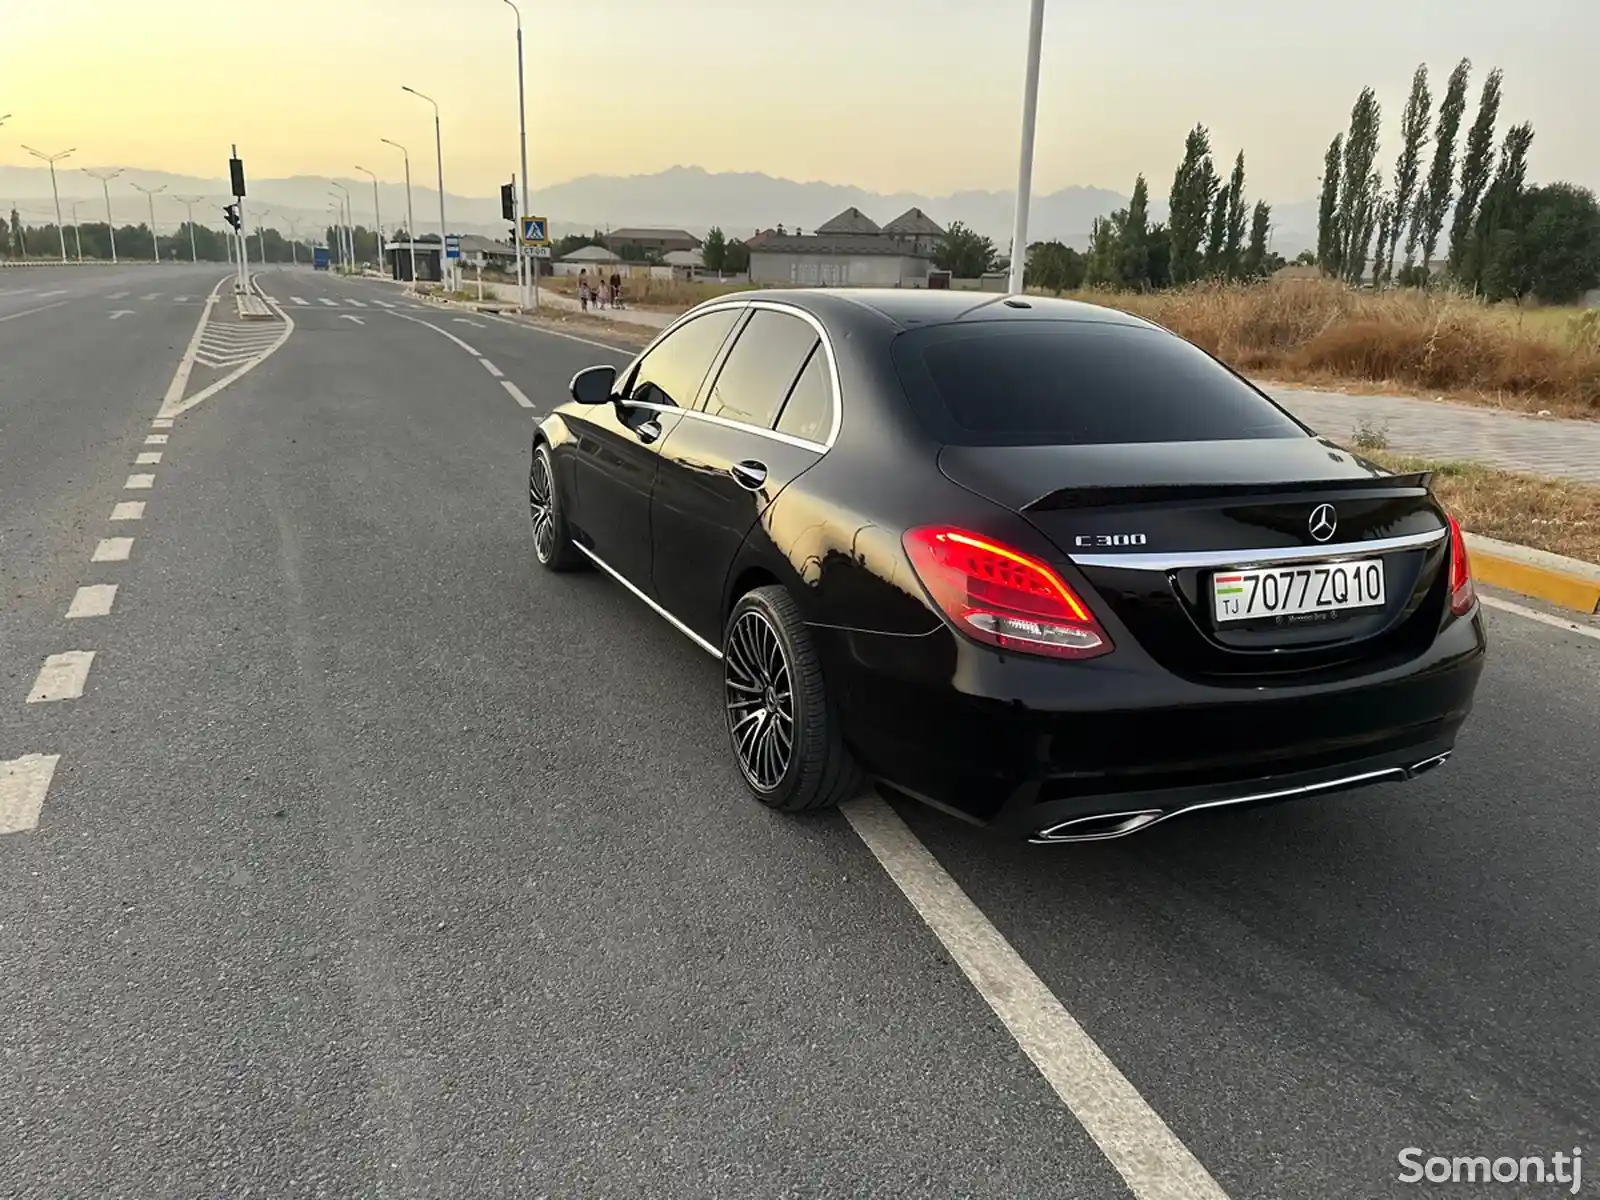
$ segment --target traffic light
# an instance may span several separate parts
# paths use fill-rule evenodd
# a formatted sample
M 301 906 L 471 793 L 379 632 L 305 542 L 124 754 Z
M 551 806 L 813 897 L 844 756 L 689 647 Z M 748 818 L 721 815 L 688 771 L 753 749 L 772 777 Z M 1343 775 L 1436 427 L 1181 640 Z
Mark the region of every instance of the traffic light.
M 236 231 L 241 230 L 241 221 L 238 204 L 236 203 L 224 207 L 225 218 L 229 226 Z
M 503 219 L 514 222 L 516 218 L 516 206 L 514 185 L 504 183 L 500 189 Z

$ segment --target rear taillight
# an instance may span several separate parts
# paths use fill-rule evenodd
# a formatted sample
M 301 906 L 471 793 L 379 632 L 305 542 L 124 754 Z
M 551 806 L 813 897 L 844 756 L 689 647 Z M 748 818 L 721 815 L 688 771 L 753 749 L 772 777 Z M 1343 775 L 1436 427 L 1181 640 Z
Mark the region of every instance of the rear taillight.
M 1450 544 L 1450 605 L 1452 613 L 1458 616 L 1463 615 L 1471 609 L 1475 601 L 1475 590 L 1472 578 L 1468 553 L 1461 527 L 1454 516 L 1449 516 Z
M 907 532 L 902 541 L 915 570 L 935 603 L 959 630 L 978 641 L 1007 650 L 1066 659 L 1085 659 L 1111 652 L 1112 642 L 1079 597 L 1046 562 L 966 531 L 941 527 L 924 527 Z

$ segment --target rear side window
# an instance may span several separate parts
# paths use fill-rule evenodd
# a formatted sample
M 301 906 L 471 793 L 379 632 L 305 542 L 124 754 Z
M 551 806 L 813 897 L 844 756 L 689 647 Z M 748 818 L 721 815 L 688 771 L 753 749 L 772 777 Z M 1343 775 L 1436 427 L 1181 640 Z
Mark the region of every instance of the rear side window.
M 755 309 L 729 353 L 710 392 L 704 409 L 706 413 L 762 428 L 770 428 L 818 339 L 815 330 L 802 319 L 767 309 Z
M 740 314 L 736 308 L 711 312 L 684 323 L 660 342 L 642 360 L 630 389 L 630 397 L 640 401 L 688 408 L 693 406 L 706 373 Z
M 819 343 L 815 348 L 790 393 L 776 424 L 778 432 L 824 444 L 833 425 L 833 394 L 827 356 Z
M 901 335 L 892 346 L 896 369 L 912 406 L 936 438 L 948 444 L 973 446 L 1070 445 L 1306 437 L 1306 432 L 1276 406 L 1193 345 L 1161 330 L 1087 321 L 1008 321 L 930 327 Z

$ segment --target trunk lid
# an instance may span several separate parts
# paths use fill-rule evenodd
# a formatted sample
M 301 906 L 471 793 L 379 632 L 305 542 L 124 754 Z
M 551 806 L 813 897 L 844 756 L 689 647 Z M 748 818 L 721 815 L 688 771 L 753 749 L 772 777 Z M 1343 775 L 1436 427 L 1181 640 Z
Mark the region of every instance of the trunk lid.
M 943 447 L 939 467 L 952 481 L 1019 514 L 1044 533 L 1146 651 L 1174 672 L 1193 678 L 1244 683 L 1300 682 L 1307 673 L 1356 674 L 1422 652 L 1442 620 L 1448 569 L 1448 530 L 1425 473 L 1392 475 L 1319 437 L 1226 441 L 1065 446 Z M 1302 604 L 1319 589 L 1330 606 L 1223 620 L 1220 576 L 1244 585 L 1252 603 L 1269 589 L 1299 589 Z M 1351 568 L 1353 562 L 1380 563 L 1383 603 L 1348 603 L 1375 576 Z

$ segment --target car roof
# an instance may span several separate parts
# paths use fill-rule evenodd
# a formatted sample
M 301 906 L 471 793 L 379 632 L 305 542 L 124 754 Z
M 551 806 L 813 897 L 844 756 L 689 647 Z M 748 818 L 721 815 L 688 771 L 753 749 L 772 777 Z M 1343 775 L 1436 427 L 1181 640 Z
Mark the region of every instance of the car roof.
M 857 288 L 774 288 L 733 293 L 718 299 L 725 301 L 765 301 L 785 304 L 806 311 L 830 324 L 848 327 L 871 315 L 905 329 L 967 321 L 1022 320 L 1086 321 L 1151 328 L 1149 321 L 1100 305 L 1041 296 L 937 289 Z

